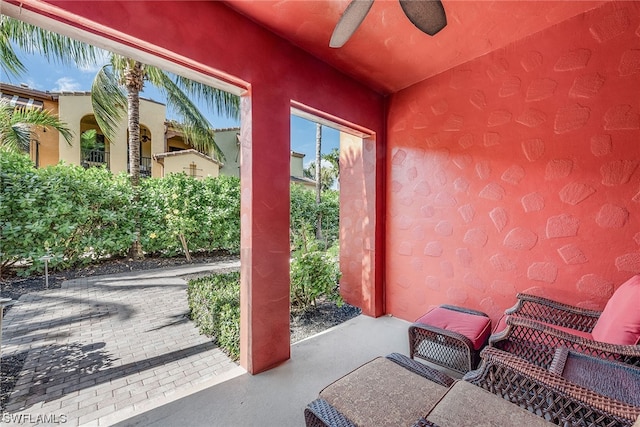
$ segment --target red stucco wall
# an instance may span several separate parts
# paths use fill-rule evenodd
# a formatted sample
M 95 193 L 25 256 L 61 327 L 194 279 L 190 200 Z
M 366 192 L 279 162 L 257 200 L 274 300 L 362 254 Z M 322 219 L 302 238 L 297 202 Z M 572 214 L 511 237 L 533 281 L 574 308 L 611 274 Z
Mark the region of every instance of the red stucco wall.
M 411 321 L 435 304 L 452 303 L 486 311 L 494 320 L 514 302 L 517 291 L 532 291 L 582 306 L 601 308 L 617 286 L 640 270 L 640 2 L 619 2 L 591 11 L 513 45 L 463 65 L 400 92 L 391 98 L 388 118 L 386 312 Z

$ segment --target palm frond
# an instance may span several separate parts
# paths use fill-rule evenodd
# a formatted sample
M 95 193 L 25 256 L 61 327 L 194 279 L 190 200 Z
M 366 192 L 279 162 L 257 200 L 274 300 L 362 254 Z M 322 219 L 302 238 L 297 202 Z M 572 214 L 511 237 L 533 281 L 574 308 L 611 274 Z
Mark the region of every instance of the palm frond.
M 12 121 L 13 117 L 14 109 L 6 99 L 0 99 L 0 151 L 11 152 L 22 152 L 29 148 L 29 144 L 31 139 L 31 131 L 25 126 L 15 126 Z
M 198 151 L 208 154 L 221 161 L 225 160 L 224 154 L 215 141 L 214 134 L 212 130 L 188 123 L 182 123 L 174 127 L 180 130 L 189 144 Z M 213 141 L 213 145 L 211 145 L 211 141 Z
M 10 42 L 8 35 L 0 28 L 0 68 L 5 75 L 9 75 L 15 77 L 21 76 L 27 70 L 16 54 Z
M 28 151 L 30 146 L 31 136 L 32 134 L 28 126 L 21 124 L 15 125 L 8 128 L 8 132 L 0 131 L 0 151 L 18 153 L 22 153 Z
M 88 129 L 81 134 L 80 137 L 81 148 L 83 149 L 90 150 L 95 149 L 97 142 L 97 133 L 96 129 Z
M 91 92 L 91 99 L 95 117 L 98 124 L 104 134 L 110 141 L 114 141 L 117 127 L 127 115 L 127 106 L 126 97 L 118 83 L 118 77 L 112 72 L 112 66 L 108 65 L 103 67 L 96 75 L 93 82 Z
M 175 83 L 179 87 L 186 93 L 193 97 L 198 102 L 203 101 L 207 107 L 214 111 L 217 115 L 222 115 L 228 118 L 239 120 L 240 116 L 240 98 L 232 94 L 192 80 L 178 75 L 172 75 Z
M 103 50 L 82 42 L 70 38 L 3 15 L 0 22 L 0 33 L 9 40 L 12 41 L 23 50 L 28 53 L 38 54 L 44 56 L 48 61 L 68 65 L 76 65 L 80 67 L 85 67 L 97 64 L 99 59 L 105 56 Z
M 224 160 L 224 155 L 222 151 L 215 141 L 211 124 L 186 94 L 171 79 L 168 74 L 152 67 L 147 67 L 147 73 L 150 82 L 159 88 L 165 95 L 167 99 L 167 104 L 171 106 L 179 117 L 182 125 L 181 127 L 184 135 L 190 144 L 199 151 L 210 153 L 209 152 L 213 151 L 218 159 Z
M 56 130 L 64 137 L 68 144 L 72 144 L 73 135 L 66 123 L 59 120 L 55 114 L 47 110 L 42 110 L 34 108 L 14 108 L 6 99 L 0 99 L 0 145 L 2 145 L 4 150 L 11 151 L 25 151 L 29 149 L 30 141 L 37 139 L 36 127 L 50 127 Z
M 55 114 L 47 110 L 42 110 L 31 108 L 21 108 L 14 111 L 13 122 L 16 124 L 21 124 L 23 123 L 32 126 L 32 128 L 37 126 L 54 128 L 56 130 L 60 133 L 68 144 L 71 144 L 73 140 L 73 134 L 64 122 L 60 121 Z

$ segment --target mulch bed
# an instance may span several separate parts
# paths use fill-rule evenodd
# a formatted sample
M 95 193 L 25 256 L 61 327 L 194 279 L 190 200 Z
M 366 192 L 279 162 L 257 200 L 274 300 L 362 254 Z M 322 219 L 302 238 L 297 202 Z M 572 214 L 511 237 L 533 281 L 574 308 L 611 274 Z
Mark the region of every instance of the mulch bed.
M 93 265 L 72 270 L 60 271 L 50 271 L 48 283 L 48 289 L 60 288 L 64 281 L 78 278 L 127 272 L 179 266 L 189 264 L 184 257 L 149 257 L 142 260 L 135 260 L 124 258 L 112 259 Z M 330 328 L 359 315 L 362 311 L 358 308 L 344 303 L 340 308 L 333 302 L 320 300 L 316 306 L 306 311 L 291 314 L 291 343 L 296 342 Z M 0 362 L 0 412 L 4 410 L 7 399 L 13 389 L 28 353 L 24 352 L 16 355 L 3 356 Z M 17 300 L 24 294 L 34 292 L 40 292 L 45 290 L 45 275 L 39 276 L 20 277 L 14 276 L 0 278 L 0 296 Z M 223 253 L 193 254 L 191 265 L 233 260 L 238 257 Z M 184 275 L 185 280 L 209 274 L 204 272 L 193 275 Z M 8 307 L 5 312 L 12 308 Z

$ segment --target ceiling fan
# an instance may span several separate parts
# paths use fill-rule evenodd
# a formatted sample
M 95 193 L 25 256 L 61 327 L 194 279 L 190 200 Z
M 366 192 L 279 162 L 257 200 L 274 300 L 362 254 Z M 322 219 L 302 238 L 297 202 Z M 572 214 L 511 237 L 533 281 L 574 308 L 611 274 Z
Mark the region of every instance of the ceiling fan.
M 407 18 L 420 30 L 429 35 L 433 36 L 445 27 L 447 23 L 445 11 L 443 6 L 440 0 L 398 0 Z M 352 0 L 343 13 L 334 30 L 330 42 L 330 47 L 335 48 L 342 47 L 349 39 L 357 29 L 362 22 L 372 6 L 374 0 Z

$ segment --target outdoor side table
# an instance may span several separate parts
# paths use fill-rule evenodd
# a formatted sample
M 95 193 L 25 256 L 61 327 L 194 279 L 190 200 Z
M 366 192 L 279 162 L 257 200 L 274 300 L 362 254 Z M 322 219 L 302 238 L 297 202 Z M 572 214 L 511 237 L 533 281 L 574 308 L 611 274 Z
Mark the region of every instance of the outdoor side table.
M 410 358 L 418 357 L 427 361 L 463 374 L 475 368 L 479 360 L 479 352 L 487 343 L 491 329 L 491 322 L 488 316 L 482 312 L 466 308 L 449 305 L 442 305 L 429 311 L 409 327 Z

